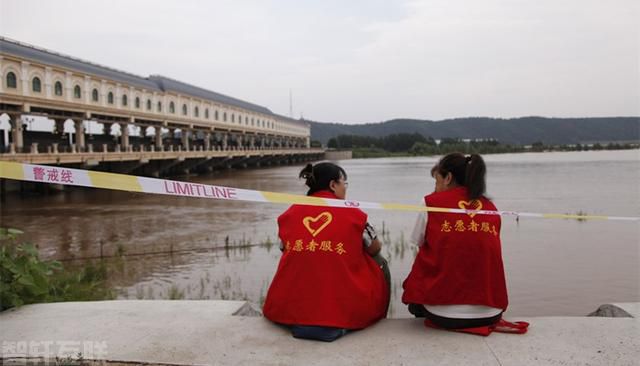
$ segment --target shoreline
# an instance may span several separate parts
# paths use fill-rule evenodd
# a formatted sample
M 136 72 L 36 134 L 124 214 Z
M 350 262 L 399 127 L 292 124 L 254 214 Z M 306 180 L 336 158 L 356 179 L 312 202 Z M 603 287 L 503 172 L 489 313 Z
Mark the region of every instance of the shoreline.
M 413 154 L 408 151 L 398 152 L 390 152 L 385 150 L 368 148 L 352 148 L 348 149 L 339 149 L 334 151 L 351 151 L 353 159 L 364 159 L 387 158 L 400 158 L 423 157 L 434 157 L 441 156 L 452 151 L 450 151 L 434 154 Z M 466 154 L 476 153 L 482 155 L 518 154 L 535 153 L 573 152 L 600 152 L 615 151 L 640 150 L 640 146 L 633 146 L 627 148 L 609 149 L 605 148 L 601 149 L 585 149 L 581 150 L 561 149 L 545 149 L 541 150 L 527 149 L 516 149 L 509 151 L 497 151 L 493 152 L 489 151 L 484 151 L 462 152 Z M 326 150 L 330 152 L 332 150 Z

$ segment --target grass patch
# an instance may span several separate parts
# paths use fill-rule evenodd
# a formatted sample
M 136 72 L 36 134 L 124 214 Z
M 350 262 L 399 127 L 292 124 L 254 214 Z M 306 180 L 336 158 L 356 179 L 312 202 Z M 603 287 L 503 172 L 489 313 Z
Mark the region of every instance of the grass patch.
M 41 260 L 36 247 L 29 243 L 18 243 L 17 238 L 23 233 L 19 230 L 7 228 L 0 228 L 0 311 L 26 304 L 67 301 L 89 301 L 111 299 L 115 298 L 113 291 L 106 285 L 107 273 L 106 266 L 102 263 L 95 265 L 90 263 L 81 268 L 73 269 L 65 269 L 60 262 Z

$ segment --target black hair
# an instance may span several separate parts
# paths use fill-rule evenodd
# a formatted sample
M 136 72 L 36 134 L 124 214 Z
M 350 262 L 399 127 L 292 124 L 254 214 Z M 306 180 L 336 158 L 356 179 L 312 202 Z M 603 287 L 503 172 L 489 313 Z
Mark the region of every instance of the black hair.
M 449 173 L 451 173 L 454 181 L 459 185 L 466 187 L 468 191 L 468 198 L 472 200 L 480 198 L 485 194 L 486 186 L 485 180 L 486 170 L 486 166 L 481 156 L 477 154 L 473 154 L 466 156 L 461 153 L 451 153 L 441 158 L 432 169 L 432 176 L 437 172 L 444 177 Z
M 330 185 L 331 181 L 339 181 L 341 177 L 345 180 L 347 179 L 347 175 L 343 168 L 335 164 L 328 162 L 323 162 L 314 165 L 308 164 L 299 172 L 299 178 L 303 178 L 307 181 L 305 183 L 309 188 L 307 195 L 311 195 L 317 191 L 326 190 L 330 190 Z

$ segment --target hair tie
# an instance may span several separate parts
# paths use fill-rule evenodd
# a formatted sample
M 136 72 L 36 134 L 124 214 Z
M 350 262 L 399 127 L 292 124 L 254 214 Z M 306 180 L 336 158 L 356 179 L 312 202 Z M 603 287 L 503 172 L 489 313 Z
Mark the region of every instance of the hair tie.
M 305 172 L 304 176 L 302 177 L 305 179 L 310 183 L 315 183 L 315 177 L 312 171 L 308 172 Z

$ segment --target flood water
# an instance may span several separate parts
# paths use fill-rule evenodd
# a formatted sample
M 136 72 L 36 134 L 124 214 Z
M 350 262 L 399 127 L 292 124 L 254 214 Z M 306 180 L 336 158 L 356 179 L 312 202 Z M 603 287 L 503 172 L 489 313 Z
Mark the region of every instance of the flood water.
M 122 299 L 166 299 L 172 297 L 191 299 L 246 299 L 257 304 L 262 303 L 280 256 L 276 236 L 276 217 L 286 209 L 286 205 L 234 202 L 87 189 L 75 189 L 46 196 L 8 197 L 1 209 L 1 226 L 18 228 L 25 232 L 23 238 L 38 245 L 43 258 L 62 259 L 67 266 L 81 265 L 102 255 L 108 264 L 110 283 Z M 640 224 L 636 222 L 521 218 L 505 217 L 501 235 L 510 301 L 507 316 L 585 315 L 604 303 L 640 301 Z M 500 210 L 552 213 L 585 213 L 593 215 L 640 216 L 640 152 L 636 150 L 621 151 L 569 152 L 486 155 L 488 193 Z M 413 204 L 419 204 L 424 194 L 433 191 L 434 180 L 428 174 L 437 157 L 356 159 L 339 161 L 348 173 L 348 199 Z M 393 279 L 390 317 L 410 317 L 401 302 L 402 282 L 408 273 L 417 249 L 408 240 L 416 218 L 416 213 L 370 210 L 369 220 L 385 238 L 383 253 L 389 260 Z M 218 173 L 214 175 L 177 178 L 203 183 L 269 191 L 303 194 L 307 191 L 297 175 L 302 165 Z

